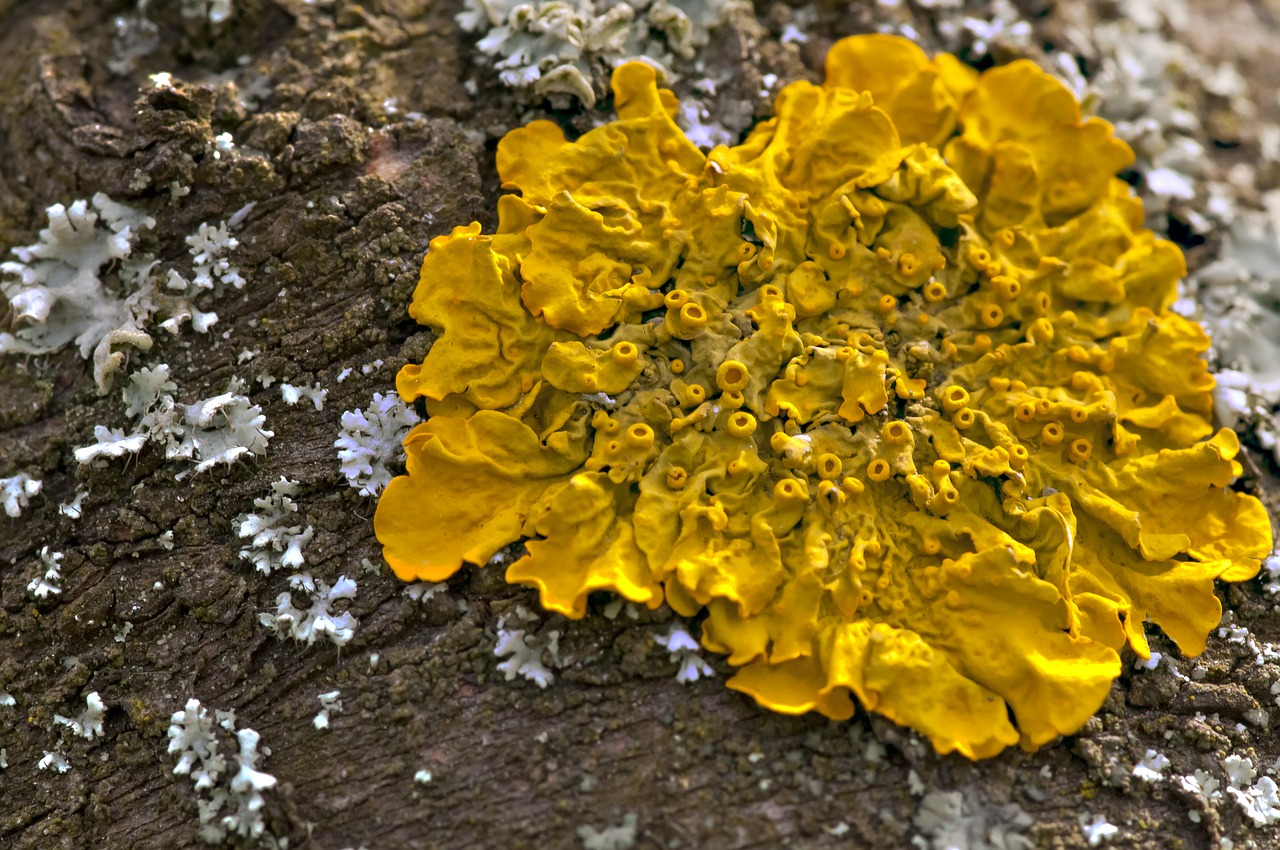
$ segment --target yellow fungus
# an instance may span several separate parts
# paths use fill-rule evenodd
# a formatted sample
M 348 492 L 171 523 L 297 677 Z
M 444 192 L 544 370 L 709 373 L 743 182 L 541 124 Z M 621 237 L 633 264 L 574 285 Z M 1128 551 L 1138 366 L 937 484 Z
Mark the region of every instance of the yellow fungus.
M 895 394 L 902 399 L 920 399 L 924 397 L 925 392 L 926 380 L 922 378 L 911 378 L 900 374 L 897 378 L 895 384 Z
M 1178 249 L 1143 228 L 1143 206 L 1116 175 L 1133 157 L 1100 118 L 1085 118 L 1067 89 L 1026 60 L 976 73 L 951 56 L 929 57 L 905 39 L 875 34 L 837 41 L 828 55 L 826 84 L 791 83 L 741 144 L 704 154 L 674 124 L 675 100 L 645 64 L 624 64 L 613 75 L 617 119 L 571 140 L 544 120 L 506 134 L 496 164 L 504 189 L 493 235 L 472 224 L 432 241 L 409 312 L 437 333 L 424 361 L 401 369 L 396 388 L 430 414 L 405 440 L 408 474 L 394 479 L 379 502 L 374 529 L 397 576 L 438 581 L 523 539 L 529 553 L 508 568 L 507 580 L 536 587 L 546 609 L 583 617 L 594 590 L 690 616 L 706 611 L 701 640 L 739 669 L 728 685 L 779 711 L 849 718 L 857 704 L 925 734 L 938 750 L 984 759 L 1015 743 L 1031 749 L 1079 729 L 1107 696 L 1125 646 L 1146 657 L 1145 622 L 1160 627 L 1187 655 L 1201 652 L 1221 613 L 1212 581 L 1250 579 L 1273 545 L 1266 510 L 1230 485 L 1241 472 L 1234 432 L 1212 428 L 1214 382 L 1201 357 L 1211 343 L 1199 326 L 1169 311 L 1185 266 Z
M 818 492 L 820 497 L 827 499 L 836 499 L 842 505 L 846 498 L 846 495 L 834 481 L 828 480 L 821 480 L 818 485 Z
M 1071 441 L 1068 448 L 1068 453 L 1071 460 L 1078 463 L 1082 463 L 1090 457 L 1092 450 L 1092 446 L 1089 440 L 1082 438 Z
M 843 467 L 843 463 L 839 456 L 831 453 L 825 453 L 818 458 L 817 465 L 817 473 L 823 479 L 828 480 L 836 478 L 841 474 Z
M 947 477 L 938 482 L 937 492 L 928 500 L 927 507 L 929 511 L 943 517 L 960 503 L 960 495 L 954 483 Z
M 808 500 L 807 484 L 797 479 L 788 478 L 780 481 L 774 487 L 774 500 L 778 503 L 786 503 L 803 502 Z
M 624 367 L 635 363 L 639 355 L 639 351 L 634 343 L 624 341 L 616 344 L 611 350 L 612 355 L 617 364 Z
M 610 394 L 619 393 L 627 389 L 643 370 L 637 346 L 629 342 L 619 343 L 611 349 L 592 349 L 577 341 L 550 343 L 542 362 L 542 377 L 552 386 L 569 392 L 586 393 L 604 392 Z
M 899 445 L 905 443 L 909 438 L 910 430 L 906 423 L 901 421 L 892 421 L 885 424 L 881 432 L 883 439 L 888 443 L 892 445 Z
M 1017 297 L 1021 290 L 1021 284 L 1014 278 L 1003 275 L 996 275 L 991 281 L 993 287 L 999 296 L 1006 300 L 1011 300 Z
M 944 410 L 949 413 L 953 413 L 957 410 L 968 405 L 970 400 L 969 393 L 962 387 L 952 385 L 943 390 L 941 399 Z
M 638 448 L 648 449 L 654 444 L 655 436 L 654 430 L 648 425 L 644 423 L 636 423 L 629 427 L 625 433 L 626 442 L 632 446 Z
M 696 302 L 690 301 L 683 301 L 678 307 L 669 303 L 665 326 L 673 337 L 687 340 L 699 335 L 706 327 L 710 318 L 706 310 Z
M 737 412 L 729 417 L 726 426 L 729 433 L 735 437 L 743 438 L 751 436 L 755 431 L 757 427 L 757 420 L 752 414 L 744 412 Z
M 1044 318 L 1033 320 L 1027 327 L 1026 334 L 1026 339 L 1033 344 L 1041 344 L 1051 342 L 1054 337 L 1053 324 Z
M 742 391 L 747 387 L 749 379 L 748 369 L 744 364 L 733 360 L 726 360 L 718 368 L 716 374 L 716 381 L 719 388 L 723 391 Z

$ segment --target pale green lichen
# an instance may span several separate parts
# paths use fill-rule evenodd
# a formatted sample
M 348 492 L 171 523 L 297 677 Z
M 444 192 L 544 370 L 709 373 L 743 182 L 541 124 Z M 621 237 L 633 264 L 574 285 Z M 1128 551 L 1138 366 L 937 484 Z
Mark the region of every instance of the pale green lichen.
M 646 61 L 673 78 L 677 61 L 689 62 L 708 41 L 710 32 L 728 21 L 732 13 L 750 11 L 750 4 L 737 0 L 553 0 L 466 0 L 465 9 L 456 17 L 463 29 L 483 34 L 477 47 L 490 60 L 503 83 L 539 98 L 577 100 L 590 107 L 603 92 L 610 70 L 630 60 Z

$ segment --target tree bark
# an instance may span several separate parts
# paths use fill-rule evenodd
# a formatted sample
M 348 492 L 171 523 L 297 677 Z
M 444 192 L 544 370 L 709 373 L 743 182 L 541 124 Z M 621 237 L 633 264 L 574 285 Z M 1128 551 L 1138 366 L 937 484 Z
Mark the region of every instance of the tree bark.
M 168 363 L 182 400 L 213 397 L 239 375 L 274 433 L 265 457 L 185 478 L 154 444 L 131 460 L 81 466 L 71 452 L 92 442 L 93 426 L 126 424 L 118 387 L 99 397 L 89 364 L 72 348 L 50 356 L 0 358 L 0 476 L 28 471 L 44 488 L 17 520 L 0 518 L 0 684 L 16 703 L 0 709 L 0 847 L 164 848 L 198 846 L 197 793 L 167 751 L 170 719 L 192 696 L 257 731 L 270 754 L 257 765 L 279 780 L 265 795 L 267 832 L 299 848 L 585 847 L 594 831 L 635 824 L 635 848 L 911 847 L 912 836 L 931 837 L 919 814 L 925 793 L 957 791 L 976 847 L 997 846 L 1001 829 L 1043 848 L 1082 848 L 1081 819 L 1101 815 L 1121 829 L 1113 847 L 1217 848 L 1222 837 L 1267 847 L 1277 834 L 1252 827 L 1230 800 L 1211 806 L 1173 781 L 1142 783 L 1130 770 L 1148 747 L 1160 750 L 1182 774 L 1234 752 L 1269 766 L 1279 753 L 1273 727 L 1245 720 L 1258 707 L 1274 709 L 1276 667 L 1225 641 L 1211 641 L 1203 680 L 1178 680 L 1166 669 L 1124 675 L 1084 732 L 1032 754 L 1012 751 L 980 764 L 938 755 L 912 734 L 864 714 L 847 723 L 772 714 L 723 686 L 728 666 L 710 658 L 719 675 L 683 687 L 653 642 L 669 612 L 603 615 L 604 599 L 581 622 L 543 616 L 541 629 L 560 631 L 560 664 L 549 688 L 502 677 L 493 654 L 497 619 L 518 605 L 539 612 L 533 592 L 505 585 L 500 568 L 467 569 L 421 604 L 383 567 L 371 524 L 374 502 L 346 486 L 333 448 L 341 412 L 365 407 L 430 340 L 405 312 L 428 239 L 474 220 L 494 226 L 495 140 L 537 113 L 582 130 L 586 116 L 523 107 L 477 59 L 474 41 L 453 22 L 461 4 L 423 0 L 239 0 L 225 25 L 182 15 L 177 3 L 155 3 L 156 46 L 121 72 L 114 19 L 136 13 L 132 2 L 0 0 L 0 247 L 33 243 L 48 205 L 103 192 L 157 219 L 145 240 L 163 264 L 186 259 L 185 235 L 256 203 L 239 229 L 234 261 L 249 284 L 209 302 L 221 318 L 210 334 L 161 335 L 131 366 Z M 356 638 L 343 649 L 276 639 L 258 621 L 287 587 L 282 572 L 264 577 L 243 559 L 231 523 L 282 476 L 301 482 L 299 522 L 314 527 L 306 568 L 317 577 L 358 579 Z M 726 34 L 715 43 L 708 61 L 738 63 L 744 100 L 766 74 L 815 76 L 822 50 L 817 38 L 803 50 L 807 68 L 766 34 L 760 47 Z M 1280 634 L 1280 620 L 1257 583 L 1222 589 L 1229 610 L 1261 640 Z M 26 593 L 45 545 L 64 554 L 61 595 L 40 603 Z M 80 713 L 91 690 L 108 705 L 102 737 L 73 736 L 52 717 Z M 879 11 L 827 4 L 818 21 L 835 36 L 868 28 Z M 279 381 L 329 389 L 324 409 L 283 403 Z M 326 731 L 314 727 L 319 694 L 339 690 L 343 706 Z M 1067 12 L 1042 3 L 1037 33 L 1052 39 Z M 1274 480 L 1264 455 L 1250 453 L 1256 487 Z M 43 754 L 64 753 L 67 772 L 37 769 Z M 1276 39 L 1275 21 L 1260 5 L 1252 24 Z M 760 2 L 762 21 L 775 23 L 791 13 Z M 84 490 L 82 519 L 58 512 Z M 221 133 L 231 133 L 235 148 L 215 157 Z M 1197 5 L 1210 29 L 1220 9 Z M 173 87 L 148 82 L 158 72 L 172 73 Z

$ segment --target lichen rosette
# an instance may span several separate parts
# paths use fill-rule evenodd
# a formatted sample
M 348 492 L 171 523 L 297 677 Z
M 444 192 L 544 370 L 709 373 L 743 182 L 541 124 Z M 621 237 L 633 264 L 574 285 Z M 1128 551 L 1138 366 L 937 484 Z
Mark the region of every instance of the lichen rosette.
M 430 414 L 405 440 L 408 474 L 391 481 L 374 520 L 388 562 L 402 579 L 441 580 L 523 538 L 528 552 L 506 570 L 508 581 L 537 587 L 544 608 L 580 618 L 593 590 L 703 618 L 701 643 L 739 668 L 728 684 L 776 711 L 849 718 L 855 703 L 926 734 L 938 750 L 985 758 L 1016 742 L 1029 749 L 1079 729 L 1104 701 L 1126 645 L 1146 658 L 1145 622 L 1157 624 L 1187 655 L 1200 653 L 1221 612 L 1213 581 L 1252 578 L 1272 543 L 1263 505 L 1229 486 L 1240 473 L 1234 432 L 1214 429 L 1204 330 L 1169 310 L 1185 263 L 1177 247 L 1142 228 L 1142 205 L 1115 175 L 1133 156 L 1102 119 L 1084 119 L 1067 89 L 1025 60 L 978 74 L 946 54 L 931 60 L 905 39 L 863 35 L 832 47 L 824 86 L 796 81 L 778 95 L 775 118 L 756 127 L 741 145 L 701 153 L 674 124 L 676 102 L 644 64 L 623 65 L 612 78 L 618 119 L 571 141 L 546 120 L 509 132 L 497 150 L 503 188 L 496 234 L 472 224 L 433 241 L 409 312 L 439 334 L 423 363 L 402 369 L 396 390 Z

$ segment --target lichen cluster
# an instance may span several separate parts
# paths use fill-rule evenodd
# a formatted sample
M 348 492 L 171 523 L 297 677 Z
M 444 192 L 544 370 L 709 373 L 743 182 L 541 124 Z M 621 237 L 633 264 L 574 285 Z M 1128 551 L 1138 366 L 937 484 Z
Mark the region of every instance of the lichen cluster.
M 528 553 L 507 568 L 508 581 L 536 586 L 545 608 L 581 618 L 590 592 L 604 590 L 701 620 L 701 643 L 740 668 L 729 684 L 777 711 L 850 717 L 857 703 L 927 735 L 938 750 L 985 758 L 1016 742 L 1030 749 L 1079 728 L 1104 700 L 1126 644 L 1146 657 L 1145 622 L 1157 624 L 1188 654 L 1198 654 L 1221 613 L 1212 582 L 1251 578 L 1271 546 L 1270 523 L 1259 501 L 1229 488 L 1241 471 L 1234 433 L 1214 430 L 1204 331 L 1169 310 L 1185 263 L 1178 249 L 1142 228 L 1142 205 L 1115 175 L 1133 156 L 1104 120 L 1083 120 L 1072 94 L 1027 61 L 976 73 L 947 54 L 931 60 L 905 39 L 870 35 L 838 42 L 829 53 L 825 86 L 794 82 L 777 97 L 776 114 L 737 146 L 702 154 L 672 123 L 677 104 L 646 65 L 624 65 L 613 76 L 617 120 L 571 141 L 545 120 L 507 134 L 497 150 L 504 195 L 494 235 L 474 224 L 432 241 L 410 314 L 439 333 L 423 364 L 405 366 L 396 383 L 402 399 L 422 400 L 429 415 L 406 439 L 408 474 L 390 482 L 374 521 L 388 561 L 402 579 L 438 581 L 522 538 Z
M 484 33 L 476 48 L 493 64 L 503 84 L 536 97 L 568 102 L 575 99 L 589 108 L 595 104 L 598 87 L 602 92 L 610 69 L 629 61 L 644 61 L 661 69 L 670 78 L 674 78 L 677 63 L 689 65 L 708 43 L 711 31 L 723 25 L 735 14 L 750 10 L 750 4 L 737 0 L 511 0 L 467 0 L 456 20 L 465 31 Z

